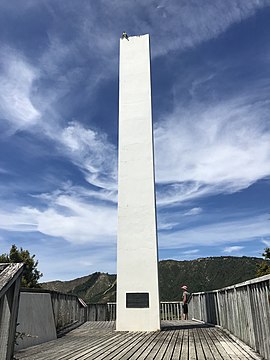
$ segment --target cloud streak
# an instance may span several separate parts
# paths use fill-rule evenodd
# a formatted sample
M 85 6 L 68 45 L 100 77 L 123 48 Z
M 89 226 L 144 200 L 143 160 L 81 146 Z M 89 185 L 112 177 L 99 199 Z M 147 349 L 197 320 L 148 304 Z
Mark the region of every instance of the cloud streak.
M 238 252 L 243 249 L 245 248 L 242 246 L 231 246 L 229 247 L 225 247 L 223 251 L 226 253 L 229 253 Z
M 105 134 L 100 134 L 90 129 L 86 129 L 78 123 L 72 122 L 63 131 L 60 138 L 61 143 L 67 151 L 68 155 L 75 164 L 80 167 L 85 174 L 86 180 L 90 183 L 98 187 L 116 191 L 117 185 L 117 152 L 116 147 L 108 142 Z
M 186 108 L 176 108 L 174 112 L 166 117 L 165 121 L 160 121 L 155 130 L 156 174 L 157 182 L 163 184 L 163 188 L 158 198 L 158 202 L 162 205 L 190 199 L 208 194 L 223 193 L 231 193 L 246 188 L 260 179 L 270 175 L 269 165 L 270 159 L 270 130 L 267 124 L 270 116 L 268 100 L 263 101 L 256 98 L 254 94 L 229 99 L 223 102 L 203 104 L 195 103 Z
M 1 56 L 0 61 L 0 86 L 1 90 L 0 95 L 0 117 L 5 120 L 8 121 L 13 129 L 24 129 L 34 125 L 38 122 L 41 116 L 40 112 L 35 106 L 32 100 L 33 83 L 38 77 L 38 70 L 28 64 L 21 54 L 6 47 L 1 47 L 0 52 Z
M 4 230 L 26 232 L 32 231 L 39 232 L 45 235 L 55 237 L 60 237 L 73 244 L 111 244 L 115 242 L 116 236 L 116 208 L 111 206 L 105 205 L 91 204 L 78 197 L 60 194 L 51 196 L 47 195 L 46 199 L 47 203 L 47 208 L 43 210 L 34 207 L 24 206 L 12 211 L 1 211 L 0 216 L 0 228 Z
M 217 222 L 198 226 L 192 226 L 192 228 L 186 228 L 182 230 L 177 230 L 171 233 L 161 233 L 159 237 L 161 249 L 166 248 L 177 248 L 195 246 L 221 246 L 225 244 L 247 242 L 256 240 L 259 242 L 262 237 L 266 237 L 270 235 L 269 224 L 265 216 L 257 216 L 252 218 L 246 217 L 243 220 L 239 219 L 232 221 Z

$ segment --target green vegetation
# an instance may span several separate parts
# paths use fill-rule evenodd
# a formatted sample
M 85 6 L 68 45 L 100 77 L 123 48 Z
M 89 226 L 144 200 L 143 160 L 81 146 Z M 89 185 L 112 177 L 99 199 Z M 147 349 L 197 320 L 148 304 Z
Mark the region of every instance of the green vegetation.
M 38 261 L 35 260 L 35 255 L 31 256 L 28 250 L 23 250 L 22 248 L 18 249 L 15 245 L 12 245 L 9 254 L 4 254 L 0 255 L 0 263 L 24 263 L 25 265 L 23 273 L 22 278 L 21 286 L 29 288 L 39 288 L 38 280 L 44 275 L 37 270 Z
M 47 289 L 67 293 L 74 294 L 80 297 L 88 303 L 105 303 L 117 300 L 116 299 L 116 275 L 112 275 L 105 273 L 96 272 L 92 274 L 81 278 L 80 278 L 69 281 L 54 281 L 41 284 L 44 289 Z
M 176 301 L 181 299 L 182 294 L 181 285 L 188 285 L 188 290 L 192 292 L 207 291 L 217 289 L 245 281 L 255 277 L 257 268 L 264 260 L 259 258 L 249 257 L 237 257 L 230 256 L 226 257 L 213 257 L 205 258 L 189 261 L 164 260 L 159 262 L 160 297 L 161 301 Z M 98 272 L 81 278 L 65 282 L 54 281 L 54 282 L 43 283 L 42 287 L 47 289 L 75 294 L 83 299 L 88 303 L 104 303 L 116 300 L 116 275 L 112 275 Z
M 265 258 L 264 259 L 261 264 L 258 265 L 257 271 L 256 273 L 257 277 L 259 277 L 265 275 L 270 274 L 270 248 L 265 248 L 264 253 L 261 255 Z
M 256 277 L 256 273 L 257 265 L 261 264 L 263 260 L 258 258 L 250 257 L 239 257 L 228 256 L 224 257 L 211 257 L 188 261 L 182 261 L 166 260 L 159 263 L 160 297 L 162 302 L 168 300 L 172 301 L 181 300 L 181 285 L 188 285 L 188 292 L 193 292 L 208 291 L 218 289 L 245 281 Z
M 98 272 L 92 274 L 88 280 L 84 283 L 75 287 L 70 293 L 76 294 L 78 296 L 82 298 L 89 303 L 106 303 L 111 301 L 115 301 L 116 289 L 116 275 L 111 275 Z

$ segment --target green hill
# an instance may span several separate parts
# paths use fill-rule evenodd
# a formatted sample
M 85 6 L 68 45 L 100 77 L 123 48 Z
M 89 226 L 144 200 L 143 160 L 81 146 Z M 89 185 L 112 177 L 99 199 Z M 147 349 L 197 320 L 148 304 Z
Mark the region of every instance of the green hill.
M 189 291 L 194 292 L 207 291 L 217 289 L 245 281 L 256 277 L 256 271 L 257 267 L 264 259 L 252 257 L 238 257 L 228 256 L 226 257 L 210 257 L 187 261 L 165 260 L 159 262 L 159 275 L 160 297 L 160 301 L 173 301 L 180 300 L 182 291 L 180 290 L 181 285 L 188 285 Z M 54 281 L 41 284 L 43 288 L 62 292 L 75 294 L 89 303 L 104 303 L 116 300 L 116 275 L 112 275 L 104 273 L 96 272 L 96 273 L 80 278 L 69 281 Z
M 188 261 L 163 260 L 159 264 L 160 297 L 161 301 L 172 300 L 179 300 L 180 286 L 183 285 L 187 285 L 190 292 L 196 292 L 214 290 L 242 282 L 256 277 L 256 271 L 257 267 L 263 260 L 259 258 L 251 257 L 238 257 L 229 256 L 225 257 L 212 257 L 204 258 Z

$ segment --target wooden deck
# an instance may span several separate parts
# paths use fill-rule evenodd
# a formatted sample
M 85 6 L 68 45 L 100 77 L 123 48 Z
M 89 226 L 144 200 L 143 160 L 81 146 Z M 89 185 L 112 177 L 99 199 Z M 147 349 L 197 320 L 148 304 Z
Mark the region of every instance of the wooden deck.
M 245 359 L 259 359 L 261 358 L 245 345 L 234 342 L 231 338 L 217 328 L 208 326 L 191 321 L 167 321 L 162 323 L 162 331 L 146 333 L 138 332 L 115 332 L 115 322 L 88 322 L 59 339 L 25 349 L 20 351 L 15 354 L 16 359 L 33 360 L 99 360 L 103 359 L 114 360 L 134 360 L 151 359 L 162 360 L 195 360 L 212 359 L 216 360 Z

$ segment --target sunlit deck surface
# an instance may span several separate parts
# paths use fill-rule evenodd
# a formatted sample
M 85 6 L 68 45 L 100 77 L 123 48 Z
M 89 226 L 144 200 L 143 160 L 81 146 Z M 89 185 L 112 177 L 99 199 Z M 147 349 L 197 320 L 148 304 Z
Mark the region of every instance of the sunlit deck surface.
M 162 324 L 162 331 L 146 333 L 140 332 L 115 332 L 115 322 L 87 322 L 59 339 L 25 349 L 20 351 L 15 354 L 16 359 L 39 360 L 60 360 L 113 359 L 119 359 L 123 360 L 132 359 L 162 359 L 166 360 L 181 359 L 196 359 L 200 360 L 207 359 L 260 359 L 245 345 L 241 345 L 235 342 L 221 330 L 191 321 L 164 321 Z

